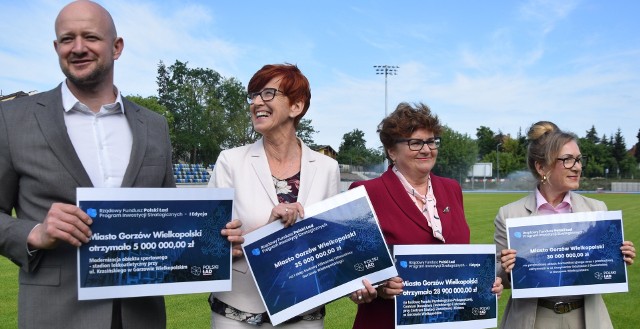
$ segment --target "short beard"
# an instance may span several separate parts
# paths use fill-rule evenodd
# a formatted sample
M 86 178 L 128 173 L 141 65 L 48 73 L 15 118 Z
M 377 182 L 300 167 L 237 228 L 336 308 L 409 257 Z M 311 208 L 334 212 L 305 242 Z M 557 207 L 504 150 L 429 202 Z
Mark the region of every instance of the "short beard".
M 63 73 L 67 78 L 76 88 L 84 90 L 94 90 L 98 86 L 103 83 L 108 75 L 109 67 L 104 65 L 100 65 L 87 76 L 81 78 L 73 75 L 67 67 L 63 67 L 62 70 Z

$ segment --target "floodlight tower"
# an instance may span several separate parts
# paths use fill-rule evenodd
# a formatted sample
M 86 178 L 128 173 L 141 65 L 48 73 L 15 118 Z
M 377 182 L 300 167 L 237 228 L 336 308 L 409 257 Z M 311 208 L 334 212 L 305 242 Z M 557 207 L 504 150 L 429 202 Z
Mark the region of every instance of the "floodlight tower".
M 386 118 L 388 111 L 387 112 L 388 97 L 387 84 L 389 75 L 397 75 L 397 71 L 399 68 L 399 66 L 387 65 L 374 65 L 375 70 L 377 75 L 384 75 L 385 79 L 385 107 L 384 118 Z M 383 163 L 383 173 L 388 166 L 388 161 L 385 156 Z
M 500 179 L 499 171 L 500 167 L 500 162 L 499 155 L 500 157 L 499 147 L 504 144 L 501 142 L 499 142 L 496 146 L 496 152 L 497 174 L 496 185 L 496 189 L 499 189 Z
M 375 70 L 377 75 L 384 75 L 385 77 L 385 113 L 384 117 L 386 118 L 387 114 L 387 98 L 388 94 L 387 87 L 388 76 L 391 75 L 397 75 L 397 69 L 399 69 L 399 66 L 385 65 L 374 65 Z

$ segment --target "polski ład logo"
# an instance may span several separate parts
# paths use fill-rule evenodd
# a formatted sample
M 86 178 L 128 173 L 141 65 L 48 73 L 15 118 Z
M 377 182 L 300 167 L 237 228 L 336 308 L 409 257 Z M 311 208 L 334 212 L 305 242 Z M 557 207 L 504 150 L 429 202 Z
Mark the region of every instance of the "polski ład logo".
M 97 215 L 97 210 L 94 208 L 89 208 L 86 213 L 92 218 L 95 218 Z

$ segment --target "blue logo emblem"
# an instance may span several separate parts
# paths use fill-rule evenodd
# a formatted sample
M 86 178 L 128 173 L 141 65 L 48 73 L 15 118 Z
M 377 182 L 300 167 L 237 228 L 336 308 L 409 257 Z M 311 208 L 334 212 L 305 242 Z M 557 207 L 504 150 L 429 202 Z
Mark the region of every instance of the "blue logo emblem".
M 94 208 L 89 208 L 86 213 L 92 218 L 95 218 L 97 215 L 97 210 Z
M 407 268 L 408 266 L 408 265 L 407 261 L 400 261 L 400 266 L 403 268 Z
M 520 238 L 522 237 L 522 233 L 519 231 L 518 231 L 514 233 L 514 235 L 516 238 Z
M 252 254 L 255 256 L 261 255 L 260 254 L 260 249 L 258 248 L 256 248 L 252 250 Z

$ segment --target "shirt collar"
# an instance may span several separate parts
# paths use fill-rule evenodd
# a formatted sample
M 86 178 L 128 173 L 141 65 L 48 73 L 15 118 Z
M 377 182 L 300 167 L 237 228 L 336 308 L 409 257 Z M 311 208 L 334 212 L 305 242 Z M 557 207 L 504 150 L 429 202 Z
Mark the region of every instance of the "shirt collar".
M 61 85 L 62 103 L 64 111 L 68 112 L 74 108 L 78 104 L 82 104 L 71 91 L 67 85 L 66 79 Z M 125 109 L 123 104 L 121 95 L 118 90 L 116 86 L 114 86 L 115 91 L 116 95 L 116 99 L 114 103 L 110 104 L 106 104 L 102 105 L 107 109 L 112 109 L 116 108 L 115 104 L 119 105 L 119 111 L 124 114 Z
M 405 190 L 412 198 L 419 198 L 422 200 L 423 204 L 426 204 L 426 199 L 429 194 L 433 194 L 431 193 L 431 183 L 430 176 L 427 177 L 428 182 L 427 193 L 426 195 L 422 195 L 417 192 L 413 186 L 409 183 L 401 172 L 394 165 L 393 170 L 393 171 L 399 179 Z
M 572 209 L 572 205 L 571 201 L 570 192 L 567 192 L 564 197 L 562 202 L 556 207 L 554 208 L 545 198 L 541 193 L 538 188 L 535 189 L 536 197 L 536 209 L 539 211 L 542 207 L 555 209 L 564 208 L 568 207 L 571 211 Z

